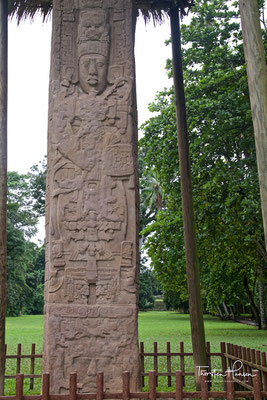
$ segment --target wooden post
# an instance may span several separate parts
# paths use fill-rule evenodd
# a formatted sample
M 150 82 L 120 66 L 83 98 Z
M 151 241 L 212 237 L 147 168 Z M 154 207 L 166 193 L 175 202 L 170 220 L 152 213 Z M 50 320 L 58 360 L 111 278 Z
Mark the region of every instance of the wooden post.
M 258 370 L 253 370 L 253 399 L 256 400 L 260 400 L 262 399 L 261 392 L 261 385 L 260 374 Z
M 154 368 L 156 375 L 156 386 L 158 386 L 158 359 L 157 352 L 158 354 L 157 342 L 154 342 Z
M 176 385 L 175 400 L 182 400 L 183 398 L 183 375 L 182 371 L 176 371 Z
M 35 365 L 35 357 L 31 357 L 31 369 L 30 374 L 33 375 L 34 375 Z M 34 378 L 32 378 L 34 377 L 30 378 L 30 389 L 32 390 L 34 387 Z M 35 345 L 36 344 L 32 343 L 31 355 L 34 356 L 35 354 Z
M 44 373 L 42 376 L 42 400 L 49 400 L 49 395 L 50 381 L 49 383 L 50 377 L 48 373 Z
M 208 386 L 207 377 L 203 375 L 201 377 L 201 399 L 204 400 L 208 400 L 209 398 L 208 393 L 208 389 L 209 391 Z
M 96 378 L 97 378 L 96 381 L 96 400 L 103 400 L 104 394 L 104 376 L 103 372 L 98 372 Z
M 264 391 L 266 391 L 267 393 L 267 373 L 265 372 L 263 372 L 263 379 Z M 261 353 L 262 359 L 262 366 L 265 367 L 267 366 L 266 361 L 266 353 L 264 352 Z
M 180 366 L 183 376 L 183 386 L 185 386 L 185 374 L 184 376 L 185 370 L 185 366 L 184 355 L 181 354 L 184 353 L 184 343 L 182 340 L 180 343 L 180 354 L 181 352 L 180 359 Z
M 143 388 L 145 385 L 145 379 L 144 375 L 143 375 L 145 371 L 144 364 L 144 342 L 140 342 L 140 363 L 141 379 L 141 387 Z
M 267 163 L 266 151 L 267 145 L 267 72 L 266 62 L 261 30 L 258 4 L 258 0 L 239 0 L 240 11 L 244 50 L 246 62 L 249 89 L 256 148 L 257 161 L 261 201 L 263 220 L 265 239 L 265 247 L 267 248 Z
M 149 400 L 156 400 L 156 375 L 155 371 L 149 371 Z
M 16 372 L 18 375 L 21 371 L 21 344 L 18 344 L 17 349 L 17 361 Z
M 7 210 L 6 206 L 7 202 L 7 42 L 8 38 L 7 29 L 7 17 L 8 13 L 6 0 L 0 0 L 0 395 L 4 395 L 5 356 L 5 323 L 6 301 L 6 253 L 7 249 L 6 238 L 6 216 Z
M 71 373 L 69 379 L 69 400 L 76 400 L 77 398 L 77 373 L 75 372 L 76 373 Z
M 225 342 L 221 342 L 220 344 L 221 352 L 221 356 L 222 370 L 222 374 L 225 374 L 227 369 L 227 360 L 224 354 L 226 353 L 226 349 Z M 223 377 L 224 390 L 226 391 L 226 381 Z
M 228 371 L 226 380 L 227 386 L 227 400 L 233 400 L 235 399 L 234 388 L 234 384 L 232 374 L 233 373 L 229 372 Z
M 23 396 L 23 388 L 24 374 L 17 374 L 16 381 L 16 400 L 22 400 Z
M 210 348 L 210 343 L 209 340 L 206 344 L 207 358 L 208 362 L 207 366 L 208 364 L 208 371 L 211 371 L 211 363 Z
M 172 382 L 171 371 L 172 373 L 171 366 L 171 354 L 170 356 L 171 350 L 171 346 L 170 342 L 167 342 L 167 371 L 168 375 L 167 380 L 168 387 L 170 387 L 172 386 Z
M 123 380 L 122 378 L 123 385 L 122 390 L 122 400 L 129 400 L 130 398 L 130 373 L 128 371 L 124 371 L 122 376 Z
M 201 299 L 198 258 L 196 245 L 194 219 L 192 189 L 189 155 L 189 149 L 185 101 L 182 64 L 181 48 L 180 29 L 178 8 L 174 6 L 170 10 L 171 33 L 172 39 L 172 59 L 176 109 L 176 116 L 180 170 L 183 216 L 184 234 L 186 260 L 187 279 L 188 289 L 191 331 L 196 383 L 197 390 L 201 390 L 201 381 L 198 367 L 203 367 L 207 366 L 207 359 L 205 343 L 205 337 L 203 315 Z

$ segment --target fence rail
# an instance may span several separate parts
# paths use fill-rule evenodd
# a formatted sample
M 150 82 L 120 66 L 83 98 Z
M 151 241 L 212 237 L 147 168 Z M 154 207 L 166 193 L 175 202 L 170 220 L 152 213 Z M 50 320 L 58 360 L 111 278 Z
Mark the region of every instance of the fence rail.
M 29 374 L 23 374 L 24 378 L 30 378 L 30 383 L 29 388 L 31 391 L 34 387 L 34 379 L 39 378 L 43 377 L 42 376 L 41 374 L 35 374 L 35 370 L 36 366 L 35 361 L 37 358 L 42 359 L 42 354 L 37 354 L 35 353 L 36 349 L 36 347 L 35 343 L 32 343 L 31 348 L 31 354 L 22 354 L 22 348 L 21 344 L 17 344 L 17 354 L 12 354 L 8 355 L 7 352 L 7 345 L 5 345 L 5 358 L 6 360 L 11 359 L 16 359 L 16 374 L 6 375 L 5 374 L 5 379 L 16 379 L 17 375 L 21 373 L 21 360 L 24 359 L 30 359 L 30 369 Z
M 155 371 L 149 371 L 149 390 L 146 392 L 130 392 L 130 375 L 128 371 L 122 373 L 122 388 L 121 392 L 111 393 L 105 392 L 104 385 L 104 376 L 103 372 L 97 373 L 96 380 L 96 391 L 93 393 L 78 393 L 77 380 L 77 373 L 70 374 L 69 381 L 69 389 L 67 394 L 50 394 L 50 378 L 49 374 L 42 374 L 42 395 L 23 395 L 23 388 L 24 374 L 18 374 L 16 378 L 16 394 L 13 396 L 0 396 L 0 400 L 94 400 L 115 399 L 119 400 L 142 399 L 147 399 L 151 400 L 171 398 L 177 400 L 181 400 L 184 398 L 200 398 L 203 400 L 207 400 L 210 398 L 224 398 L 228 400 L 233 400 L 236 398 L 252 398 L 255 400 L 261 400 L 267 397 L 267 392 L 262 391 L 259 371 L 255 371 L 252 381 L 252 389 L 249 391 L 244 391 L 236 390 L 233 382 L 232 374 L 228 371 L 226 382 L 226 389 L 223 391 L 210 391 L 206 377 L 202 374 L 201 379 L 201 391 L 187 392 L 183 390 L 183 376 L 182 371 L 176 371 L 175 376 L 175 392 L 157 392 L 156 380 L 157 376 Z
M 208 362 L 208 371 L 214 370 L 214 357 L 219 358 L 220 370 L 218 374 L 224 374 L 228 370 L 238 369 L 237 373 L 233 375 L 233 381 L 236 388 L 251 392 L 253 388 L 253 371 L 257 370 L 259 374 L 259 380 L 264 391 L 267 392 L 267 376 L 266 353 L 224 342 L 220 343 L 220 352 L 211 352 L 210 347 L 210 342 L 206 342 Z M 139 351 L 141 370 L 141 386 L 145 387 L 145 378 L 150 376 L 146 364 L 147 359 L 152 359 L 152 363 L 154 371 L 156 386 L 158 386 L 159 381 L 159 377 L 166 377 L 166 383 L 168 387 L 174 386 L 177 375 L 173 367 L 180 370 L 183 387 L 186 383 L 186 377 L 195 375 L 193 371 L 187 370 L 185 361 L 189 358 L 193 359 L 193 353 L 184 351 L 184 341 L 179 343 L 179 351 L 172 351 L 170 342 L 166 342 L 166 351 L 158 351 L 158 342 L 154 342 L 153 351 L 145 351 L 145 346 L 144 342 L 140 342 L 140 353 Z M 6 359 L 12 359 L 16 360 L 16 374 L 5 375 L 5 379 L 15 379 L 22 372 L 21 359 L 30 359 L 29 371 L 22 376 L 30 379 L 29 389 L 34 389 L 34 382 L 36 378 L 40 379 L 42 375 L 36 373 L 36 365 L 35 361 L 42 358 L 42 354 L 36 354 L 36 348 L 35 344 L 31 344 L 31 354 L 22 354 L 22 348 L 20 343 L 17 347 L 17 354 L 8 355 L 6 346 Z M 165 372 L 160 366 L 160 358 L 165 360 Z M 222 377 L 223 387 L 226 391 L 227 385 L 225 377 Z M 216 365 L 218 368 L 218 360 Z

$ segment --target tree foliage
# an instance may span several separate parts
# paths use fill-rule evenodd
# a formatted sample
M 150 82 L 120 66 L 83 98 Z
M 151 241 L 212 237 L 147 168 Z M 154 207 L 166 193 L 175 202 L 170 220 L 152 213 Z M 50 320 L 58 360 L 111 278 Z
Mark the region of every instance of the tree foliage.
M 22 313 L 42 313 L 43 303 L 44 252 L 43 247 L 39 248 L 36 244 L 31 241 L 32 237 L 36 234 L 37 230 L 38 217 L 43 213 L 44 193 L 39 187 L 44 187 L 45 181 L 44 163 L 41 168 L 33 167 L 30 173 L 25 175 L 21 175 L 16 172 L 8 172 L 8 179 L 7 225 L 7 315 L 12 316 L 18 315 Z
M 192 9 L 192 18 L 188 25 L 182 25 L 184 75 L 188 124 L 196 222 L 202 287 L 207 309 L 213 312 L 223 301 L 230 305 L 250 302 L 250 294 L 255 298 L 255 282 L 257 278 L 257 266 L 266 262 L 264 246 L 254 141 L 244 57 L 242 45 L 237 2 L 220 0 L 199 0 Z M 165 205 L 145 231 L 148 238 L 146 245 L 153 266 L 165 289 L 174 291 L 182 301 L 186 301 L 187 297 L 178 155 L 175 122 L 175 106 L 173 88 L 158 94 L 156 100 L 150 107 L 150 111 L 158 113 L 143 126 L 144 136 L 139 143 L 143 153 L 145 168 L 156 173 L 165 196 Z M 167 67 L 171 77 L 171 64 L 168 60 Z

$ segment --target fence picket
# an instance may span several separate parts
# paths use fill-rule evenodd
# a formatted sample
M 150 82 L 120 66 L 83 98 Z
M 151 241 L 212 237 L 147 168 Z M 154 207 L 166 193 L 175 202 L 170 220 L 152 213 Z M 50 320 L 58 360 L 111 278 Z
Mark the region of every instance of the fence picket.
M 241 346 L 237 346 L 237 357 L 240 361 L 242 358 L 242 351 Z M 244 374 L 244 365 L 243 362 L 240 370 L 241 374 Z M 239 380 L 243 382 L 245 379 L 245 377 L 244 376 L 240 376 L 239 379 Z M 240 385 L 241 387 L 243 386 L 241 385 Z
M 226 380 L 227 388 L 227 400 L 234 400 L 235 398 L 234 382 L 233 380 L 232 373 L 228 371 Z
M 226 346 L 225 342 L 221 342 L 220 344 L 221 354 L 222 373 L 222 374 L 226 374 L 225 373 L 227 369 L 227 360 L 224 354 L 226 353 Z M 223 378 L 223 383 L 224 389 L 226 392 L 226 382 L 225 378 Z
M 42 400 L 49 400 L 50 381 L 50 375 L 48 373 L 44 373 L 42 377 Z
M 71 373 L 69 379 L 69 400 L 77 400 L 77 373 L 75 372 L 76 373 Z
M 182 400 L 183 398 L 183 376 L 182 371 L 176 371 L 176 385 L 175 400 Z
M 261 392 L 261 383 L 260 374 L 258 370 L 253 370 L 253 396 L 254 400 L 260 400 L 262 399 Z
M 128 371 L 124 371 L 122 377 L 122 400 L 129 400 L 130 398 L 130 373 Z
M 180 359 L 180 366 L 183 376 L 183 386 L 185 386 L 185 365 L 184 356 L 181 354 L 184 353 L 184 343 L 182 340 L 180 343 L 180 354 L 181 352 Z
M 158 354 L 157 356 L 158 351 L 157 342 L 154 342 L 154 368 L 156 375 L 156 386 L 158 386 Z
M 211 371 L 211 363 L 210 348 L 210 342 L 208 342 L 210 341 L 206 342 L 206 346 L 207 356 L 208 365 L 209 369 L 207 370 Z
M 263 386 L 265 391 L 267 392 L 267 372 L 263 372 L 263 385 L 265 386 Z M 265 367 L 267 366 L 266 361 L 266 353 L 264 352 L 261 353 L 262 359 L 262 366 Z
M 96 400 L 103 400 L 104 394 L 104 376 L 103 372 L 98 372 L 96 378 Z
M 156 400 L 156 375 L 155 371 L 150 371 L 149 374 L 149 400 Z
M 204 400 L 208 400 L 209 396 L 208 398 L 208 393 L 209 389 L 208 386 L 207 377 L 203 375 L 201 375 L 201 399 Z M 204 371 L 205 370 L 201 371 L 204 372 Z
M 24 375 L 22 374 L 17 374 L 16 381 L 16 400 L 22 400 L 23 398 L 23 389 Z
M 167 381 L 168 387 L 171 387 L 172 386 L 171 369 L 171 355 L 170 357 L 171 350 L 171 346 L 170 342 L 167 342 L 167 369 L 168 377 Z
M 17 349 L 17 363 L 16 372 L 18 375 L 21 371 L 21 344 L 18 344 Z
M 35 357 L 31 357 L 31 367 L 30 374 L 33 375 L 34 375 L 35 365 Z M 34 378 L 30 378 L 30 389 L 31 391 L 34 387 Z M 31 356 L 35 355 L 35 345 L 36 344 L 32 343 Z
M 140 364 L 141 380 L 141 384 L 143 388 L 145 385 L 145 379 L 144 374 L 143 376 L 145 370 L 144 361 L 144 342 L 140 342 Z

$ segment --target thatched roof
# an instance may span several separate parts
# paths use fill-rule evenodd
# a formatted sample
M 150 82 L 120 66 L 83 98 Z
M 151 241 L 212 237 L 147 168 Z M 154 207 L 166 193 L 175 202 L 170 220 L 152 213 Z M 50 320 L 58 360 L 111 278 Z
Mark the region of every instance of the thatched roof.
M 193 0 L 134 0 L 138 14 L 144 17 L 145 21 L 153 18 L 154 22 L 159 22 L 164 19 L 164 15 L 168 14 L 169 9 L 174 6 L 178 6 L 183 16 L 187 13 L 193 4 Z M 23 19 L 28 18 L 33 19 L 35 15 L 39 12 L 43 16 L 44 20 L 49 16 L 52 10 L 52 0 L 8 0 L 9 10 L 9 14 L 11 17 L 15 16 L 19 22 Z
M 52 8 L 52 0 L 8 0 L 8 11 L 11 18 L 15 16 L 19 22 L 23 19 L 29 18 L 33 19 L 36 14 L 39 13 L 42 15 L 44 20 L 51 14 Z

